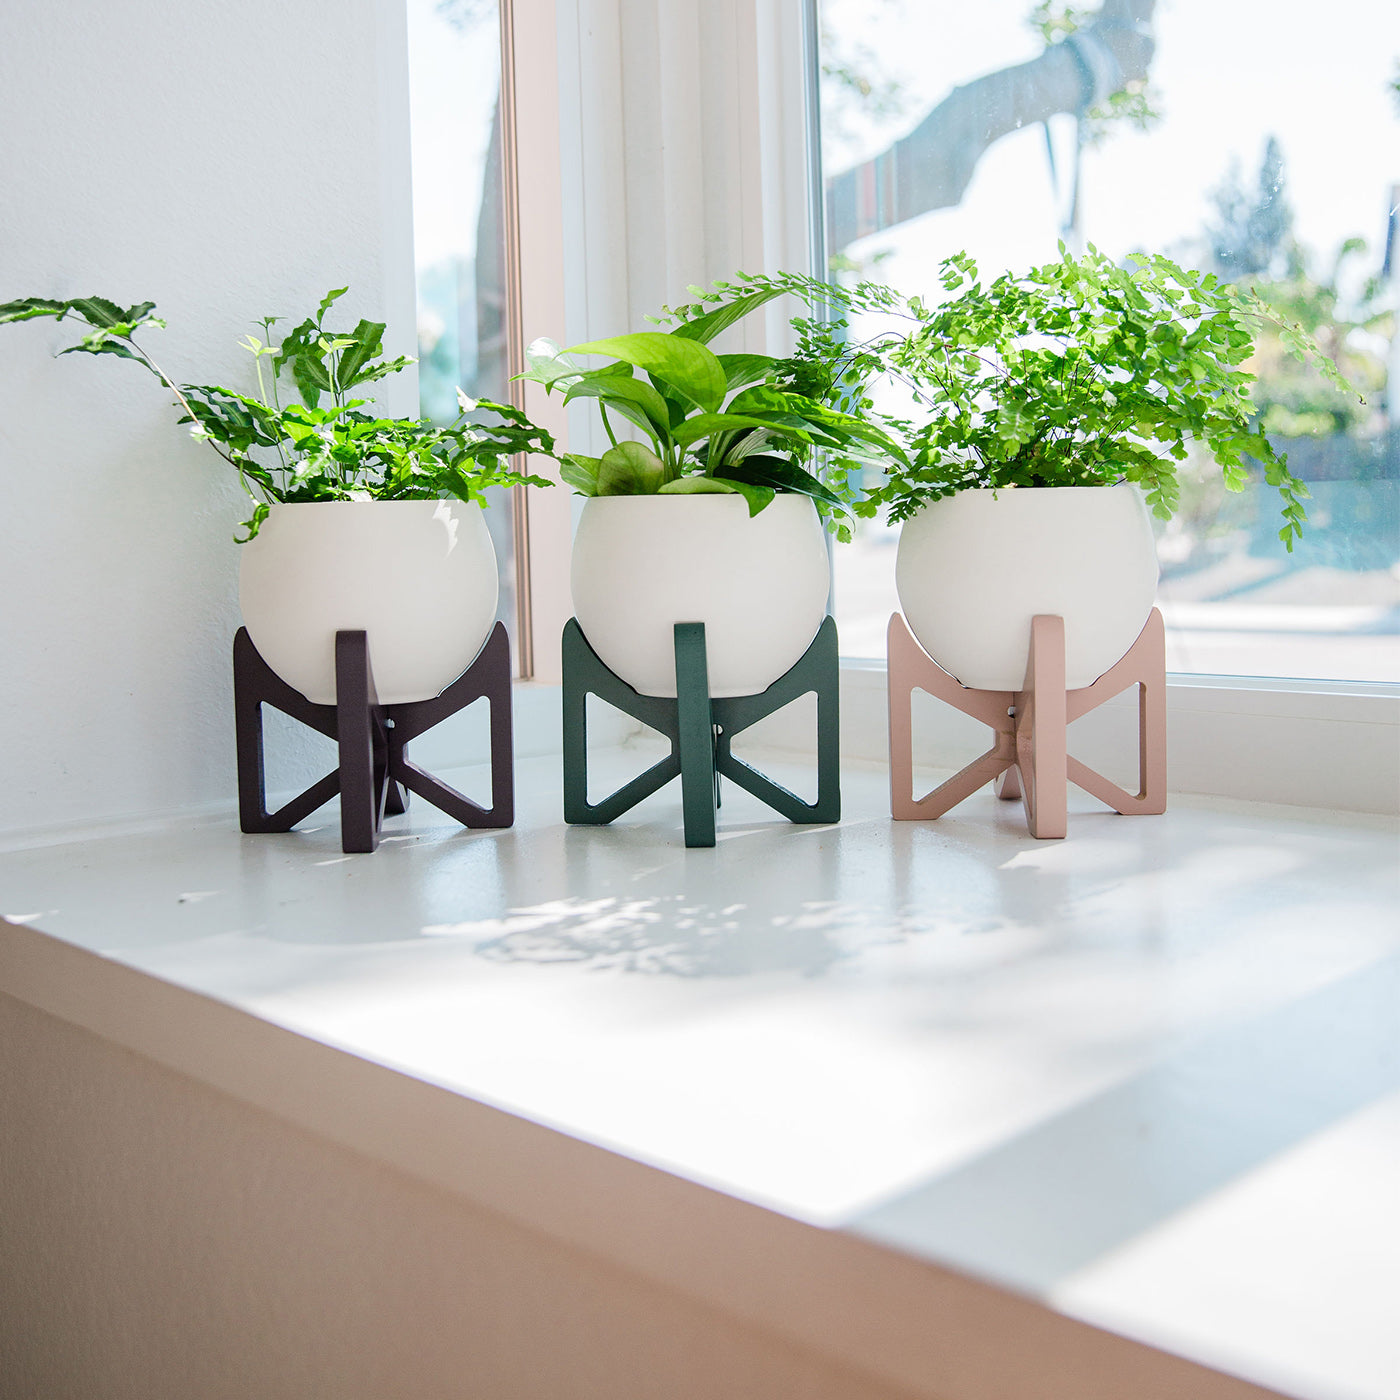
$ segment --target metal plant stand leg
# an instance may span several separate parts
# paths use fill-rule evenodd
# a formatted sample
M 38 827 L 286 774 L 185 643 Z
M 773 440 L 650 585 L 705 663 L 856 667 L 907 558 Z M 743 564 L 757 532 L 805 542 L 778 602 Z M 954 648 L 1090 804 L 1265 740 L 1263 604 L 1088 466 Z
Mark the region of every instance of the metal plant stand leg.
M 592 650 L 575 619 L 566 624 L 563 637 L 564 783 L 565 820 L 573 824 L 607 824 L 680 775 L 687 846 L 714 846 L 721 773 L 795 823 L 825 823 L 840 820 L 838 643 L 834 619 L 826 618 L 808 650 L 790 670 L 759 695 L 713 699 L 709 693 L 704 627 L 701 623 L 676 623 L 674 633 L 678 697 L 643 696 L 614 674 Z M 807 804 L 731 753 L 733 736 L 809 691 L 816 692 L 818 703 L 818 797 Z M 586 703 L 590 692 L 667 737 L 672 752 L 615 793 L 593 804 L 588 797 Z
M 425 701 L 388 706 L 385 711 L 392 723 L 388 736 L 388 770 L 390 778 L 471 829 L 511 827 L 514 820 L 514 792 L 511 663 L 508 633 L 499 620 L 472 665 L 437 697 Z M 490 706 L 491 808 L 481 806 L 407 759 L 406 744 L 482 697 Z
M 990 780 L 1003 800 L 1022 799 L 1031 834 L 1039 838 L 1062 838 L 1067 832 L 1066 783 L 1072 782 L 1122 814 L 1160 814 L 1166 810 L 1165 643 L 1162 615 L 1154 608 L 1138 639 L 1121 660 L 1089 687 L 1066 691 L 1064 625 L 1060 617 L 1043 615 L 1033 619 L 1025 683 L 1018 692 L 977 690 L 961 686 L 922 650 L 899 613 L 891 617 L 888 634 L 892 815 L 899 820 L 938 818 Z M 923 798 L 913 797 L 911 699 L 917 687 L 989 726 L 995 735 L 991 749 Z M 1139 792 L 1130 794 L 1067 753 L 1067 725 L 1131 686 L 1139 686 Z
M 234 685 L 240 828 L 245 833 L 286 833 L 339 792 L 338 768 L 272 814 L 267 811 L 262 718 L 262 705 L 266 703 L 334 740 L 338 738 L 335 707 L 313 704 L 274 673 L 257 652 L 245 628 L 238 629 L 233 646 Z
M 827 616 L 804 656 L 786 673 L 758 696 L 720 699 L 711 702 L 717 727 L 716 773 L 727 777 L 796 824 L 833 823 L 840 820 L 839 675 L 839 641 L 835 619 Z M 815 802 L 805 802 L 732 754 L 730 745 L 735 735 L 810 691 L 817 697 L 817 744 L 818 788 Z
M 1067 756 L 1067 779 L 1123 815 L 1162 815 L 1167 808 L 1166 680 L 1164 619 L 1155 607 L 1137 640 L 1125 656 L 1089 687 L 1066 693 L 1066 722 L 1070 723 L 1132 686 L 1138 685 L 1139 792 L 1129 793 L 1071 756 Z
M 678 752 L 681 768 L 685 841 L 687 847 L 712 847 L 716 841 L 715 825 L 717 797 L 714 720 L 709 690 L 704 623 L 677 623 L 673 626 L 677 690 Z
M 335 644 L 337 738 L 339 763 L 342 848 L 347 853 L 369 853 L 377 848 L 384 813 L 387 772 L 387 730 L 385 710 L 379 705 L 370 664 L 367 634 L 363 631 L 337 631 Z
M 1016 762 L 1028 826 L 1032 835 L 1038 838 L 1064 838 L 1067 833 L 1067 758 L 1065 668 L 1065 635 L 1063 618 L 1056 616 L 1035 616 L 1032 621 L 1025 682 L 1014 707 Z
M 384 816 L 404 813 L 409 789 L 469 828 L 497 828 L 512 825 L 514 814 L 510 650 L 504 626 L 498 622 L 470 667 L 440 695 L 427 701 L 387 705 L 378 703 L 366 633 L 346 630 L 336 633 L 336 705 L 314 704 L 282 680 L 260 657 L 245 629 L 239 629 L 233 646 L 235 705 L 241 830 L 248 833 L 286 832 L 334 796 L 340 794 L 343 850 L 356 853 L 376 850 Z M 408 742 L 482 697 L 490 704 L 492 805 L 485 809 L 408 760 Z M 337 742 L 339 767 L 273 814 L 267 811 L 262 719 L 262 705 L 269 704 Z
M 901 614 L 893 614 L 888 627 L 888 690 L 890 741 L 891 812 L 896 820 L 938 818 L 1016 763 L 1014 723 L 1010 715 L 1015 703 L 1015 692 L 968 689 L 938 667 L 917 643 Z M 921 800 L 913 797 L 912 746 L 912 693 L 917 687 L 987 725 L 994 731 L 994 746 Z
M 566 823 L 599 825 L 609 823 L 679 775 L 679 720 L 676 700 L 660 697 L 644 696 L 616 676 L 594 652 L 574 618 L 565 623 L 562 642 L 563 763 L 564 811 Z M 588 800 L 586 705 L 590 693 L 664 735 L 671 743 L 671 753 L 611 795 L 595 804 Z

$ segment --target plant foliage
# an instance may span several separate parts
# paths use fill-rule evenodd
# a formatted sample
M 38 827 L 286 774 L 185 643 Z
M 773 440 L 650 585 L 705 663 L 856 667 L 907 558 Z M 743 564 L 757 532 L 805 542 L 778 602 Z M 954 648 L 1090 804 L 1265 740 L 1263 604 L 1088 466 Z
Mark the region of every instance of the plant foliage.
M 561 351 L 549 341 L 536 341 L 528 351 L 530 367 L 523 376 L 562 394 L 566 403 L 588 398 L 596 403 L 611 446 L 598 458 L 567 452 L 560 457 L 562 478 L 584 496 L 721 493 L 743 495 L 751 515 L 763 510 L 780 491 L 808 495 L 839 536 L 849 538 L 847 472 L 874 461 L 904 460 L 902 446 L 843 384 L 842 347 L 814 339 L 794 357 L 713 353 L 708 342 L 752 311 L 791 290 L 808 299 L 821 296 L 825 285 L 798 278 L 750 278 L 741 273 L 739 283 L 720 283 L 712 293 L 693 288 L 701 303 L 665 312 L 673 327 L 592 341 Z M 609 362 L 597 369 L 584 368 L 577 356 L 603 356 Z M 641 435 L 637 441 L 618 437 L 616 418 Z
M 327 329 L 324 319 L 346 288 L 329 291 L 313 314 L 277 341 L 272 334 L 277 317 L 257 322 L 263 336 L 247 335 L 241 344 L 254 358 L 258 392 L 247 394 L 219 385 L 176 384 L 135 339 L 139 330 L 165 327 L 150 301 L 126 308 L 99 297 L 59 300 L 28 298 L 0 305 L 0 322 L 74 317 L 91 328 L 67 353 L 110 354 L 139 362 L 173 393 L 184 423 L 235 469 L 254 506 L 239 542 L 253 538 L 274 502 L 452 498 L 484 504 L 484 491 L 492 486 L 549 485 L 547 479 L 522 475 L 508 460 L 521 453 L 553 454 L 554 440 L 513 406 L 459 396 L 460 416 L 448 426 L 424 420 L 380 417 L 366 410 L 373 402 L 353 392 L 403 369 L 413 361 L 383 356 L 384 323 L 361 320 L 349 331 Z M 296 387 L 284 403 L 283 379 Z
M 947 299 L 935 306 L 868 282 L 839 290 L 790 275 L 749 281 L 750 296 L 777 286 L 815 300 L 824 295 L 841 315 L 797 324 L 803 338 L 799 356 L 836 374 L 830 390 L 847 413 L 873 413 L 868 387 L 884 375 L 899 381 L 916 406 L 913 418 L 883 424 L 903 437 L 904 452 L 891 454 L 885 481 L 855 508 L 866 517 L 887 506 L 892 521 L 903 521 L 928 502 L 971 488 L 1087 486 L 1137 482 L 1157 516 L 1169 519 L 1178 501 L 1177 467 L 1195 440 L 1211 451 L 1230 490 L 1243 490 L 1254 464 L 1283 499 L 1282 541 L 1290 548 L 1302 529 L 1307 491 L 1264 435 L 1250 393 L 1255 338 L 1265 326 L 1287 354 L 1316 368 L 1342 394 L 1355 392 L 1301 324 L 1258 296 L 1210 274 L 1183 269 L 1163 256 L 1139 255 L 1119 266 L 1093 248 L 1077 259 L 1061 247 L 1061 257 L 1018 277 L 1006 274 L 985 285 L 973 260 L 963 252 L 943 261 L 938 272 Z M 891 328 L 838 354 L 852 312 L 875 313 Z

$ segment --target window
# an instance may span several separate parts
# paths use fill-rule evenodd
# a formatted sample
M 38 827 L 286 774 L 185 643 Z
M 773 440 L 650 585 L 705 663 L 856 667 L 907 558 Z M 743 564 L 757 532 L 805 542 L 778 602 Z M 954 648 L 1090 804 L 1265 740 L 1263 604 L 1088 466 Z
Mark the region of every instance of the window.
M 508 337 L 510 282 L 507 272 L 504 162 L 500 102 L 501 42 L 498 0 L 408 0 L 415 259 L 417 287 L 420 412 L 440 422 L 456 418 L 458 387 L 471 397 L 509 401 Z M 500 597 L 498 615 L 511 634 L 513 656 L 520 658 L 513 493 L 497 489 L 486 515 L 499 566 Z
M 1395 325 L 1400 276 L 1396 213 L 1400 189 L 1400 13 L 1389 0 L 1345 0 L 1320 22 L 1313 7 L 1261 7 L 1246 0 L 1109 0 L 1080 7 L 1053 0 L 821 0 L 821 114 L 828 257 L 835 275 L 874 277 L 933 299 L 933 269 L 943 256 L 965 247 L 989 274 L 1053 258 L 1060 238 L 1075 250 L 1090 241 L 1115 257 L 1141 246 L 1254 284 L 1311 327 L 1365 394 L 1365 404 L 1347 401 L 1265 342 L 1256 367 L 1264 422 L 1312 493 L 1309 531 L 1291 556 L 1277 543 L 1274 501 L 1266 489 L 1231 497 L 1199 460 L 1186 470 L 1181 513 L 1159 531 L 1160 603 L 1169 625 L 1169 668 L 1180 672 L 1400 681 L 1400 443 L 1389 387 L 1400 354 Z M 894 608 L 895 531 L 873 524 L 836 557 L 836 611 L 848 655 L 882 656 L 885 620 Z

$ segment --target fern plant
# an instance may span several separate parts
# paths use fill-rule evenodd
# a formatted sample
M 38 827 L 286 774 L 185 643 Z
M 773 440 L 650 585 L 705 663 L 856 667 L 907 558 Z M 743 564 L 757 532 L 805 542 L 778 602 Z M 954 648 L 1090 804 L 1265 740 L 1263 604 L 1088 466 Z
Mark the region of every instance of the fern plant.
M 959 252 L 938 267 L 945 298 L 935 305 L 870 282 L 845 289 L 790 273 L 719 284 L 696 303 L 668 312 L 682 324 L 742 299 L 793 292 L 825 314 L 795 323 L 800 333 L 798 356 L 828 376 L 827 393 L 844 411 L 876 417 L 871 389 L 882 377 L 899 381 L 914 406 L 912 417 L 881 422 L 904 449 L 887 457 L 884 481 L 854 507 L 867 518 L 886 508 L 892 521 L 903 521 L 925 504 L 965 489 L 1139 484 L 1156 516 L 1170 519 L 1178 502 L 1177 468 L 1194 440 L 1211 452 L 1230 491 L 1243 490 L 1255 468 L 1282 499 L 1281 539 L 1290 551 L 1305 522 L 1306 485 L 1291 474 L 1257 421 L 1248 363 L 1266 324 L 1289 354 L 1315 367 L 1342 392 L 1356 392 L 1307 332 L 1249 290 L 1180 266 L 1164 256 L 1139 254 L 1119 265 L 1092 247 L 1080 258 L 1061 248 L 1061 258 L 1017 276 L 1007 273 L 985 284 L 972 257 Z M 874 313 L 888 328 L 862 342 L 850 339 L 850 320 L 857 313 Z

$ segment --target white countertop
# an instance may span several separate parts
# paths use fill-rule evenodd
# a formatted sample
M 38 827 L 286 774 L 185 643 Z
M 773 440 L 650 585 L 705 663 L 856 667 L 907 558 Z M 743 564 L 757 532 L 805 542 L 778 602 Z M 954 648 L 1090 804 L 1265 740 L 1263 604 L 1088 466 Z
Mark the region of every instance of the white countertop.
M 0 853 L 0 913 L 309 1037 L 803 1221 L 850 1232 L 1011 1287 L 1058 1310 L 1309 1400 L 1397 1400 L 1400 1389 L 1400 930 L 1395 825 L 1384 820 L 1178 799 L 1164 818 L 1123 818 L 1079 801 L 1065 842 L 1031 841 L 1017 807 L 983 793 L 937 823 L 891 823 L 884 772 L 849 769 L 840 826 L 792 827 L 728 784 L 716 849 L 684 849 L 677 784 L 607 828 L 565 828 L 560 818 L 557 758 L 521 761 L 517 827 L 470 834 L 418 801 L 372 856 L 342 856 L 334 807 L 289 836 L 239 836 L 231 818 L 203 818 L 38 841 Z M 614 785 L 652 759 L 644 752 L 606 754 L 600 768 Z

